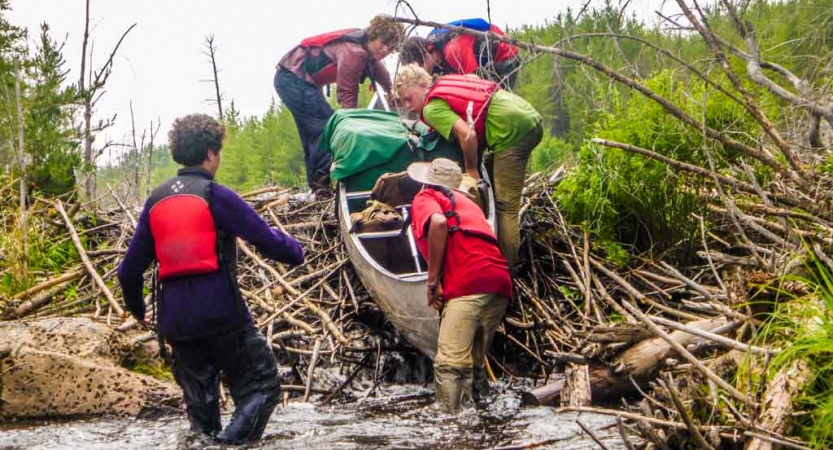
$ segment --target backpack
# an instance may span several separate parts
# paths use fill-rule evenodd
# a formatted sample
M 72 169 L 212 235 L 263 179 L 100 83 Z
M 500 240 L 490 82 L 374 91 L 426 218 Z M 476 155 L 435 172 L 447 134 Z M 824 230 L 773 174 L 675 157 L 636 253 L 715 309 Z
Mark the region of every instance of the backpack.
M 324 33 L 306 38 L 301 41 L 300 46 L 306 49 L 323 47 L 328 44 L 335 42 L 352 42 L 363 45 L 366 41 L 366 36 L 363 30 L 358 28 L 350 28 Z
M 481 67 L 485 67 L 490 63 L 489 56 L 493 57 L 497 52 L 497 47 L 500 41 L 490 41 L 485 38 L 480 36 L 476 36 L 474 49 L 475 53 L 478 57 L 478 62 Z M 447 23 L 447 25 L 462 27 L 476 31 L 485 32 L 493 31 L 497 34 L 503 35 L 504 33 L 498 28 L 481 18 L 473 18 L 454 21 Z M 450 29 L 433 29 L 428 35 L 427 39 L 439 50 L 442 51 L 448 42 L 459 34 Z
M 323 52 L 323 47 L 329 44 L 340 42 L 350 42 L 364 46 L 367 40 L 364 30 L 357 28 L 350 28 L 324 33 L 306 38 L 301 41 L 300 46 L 305 49 L 304 69 L 309 76 L 315 76 L 334 62 Z
M 464 19 L 450 22 L 446 25 L 457 26 L 477 31 L 486 32 L 491 29 L 491 25 L 485 20 L 481 18 L 474 18 L 470 19 Z M 450 30 L 446 29 L 434 29 L 429 33 L 428 38 L 435 42 L 445 39 L 446 41 L 454 33 Z

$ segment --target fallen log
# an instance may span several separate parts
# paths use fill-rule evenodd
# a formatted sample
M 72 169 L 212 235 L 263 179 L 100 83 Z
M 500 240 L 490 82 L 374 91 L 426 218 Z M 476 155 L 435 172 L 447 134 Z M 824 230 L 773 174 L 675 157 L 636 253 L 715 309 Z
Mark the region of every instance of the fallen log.
M 805 361 L 798 360 L 780 370 L 769 384 L 765 394 L 763 403 L 764 409 L 757 423 L 757 427 L 762 430 L 779 435 L 783 434 L 787 430 L 788 420 L 793 412 L 792 402 L 794 397 L 800 393 L 811 376 L 813 372 Z M 773 450 L 773 441 L 754 436 L 745 446 L 745 450 Z
M 69 281 L 73 281 L 79 278 L 83 274 L 83 270 L 81 268 L 77 268 L 58 277 L 46 281 L 30 288 L 13 296 L 11 300 L 22 300 L 56 285 Z
M 670 344 L 660 336 L 640 342 L 619 355 L 611 365 L 596 363 L 589 366 L 589 377 L 591 389 L 591 396 L 595 402 L 614 402 L 621 396 L 630 394 L 636 391 L 631 379 L 643 388 L 659 371 L 663 360 L 676 353 Z M 550 384 L 525 392 L 522 396 L 522 404 L 536 406 L 542 405 L 556 406 L 560 400 L 562 391 L 565 385 L 563 377 Z M 724 316 L 687 323 L 686 327 L 709 331 L 726 324 Z M 681 331 L 675 331 L 669 334 L 670 338 L 684 347 L 701 341 L 703 338 Z
M 54 286 L 27 301 L 23 303 L 15 309 L 14 313 L 16 317 L 21 317 L 36 309 L 37 309 L 51 301 L 53 297 L 63 290 L 67 288 L 74 279 L 70 279 Z

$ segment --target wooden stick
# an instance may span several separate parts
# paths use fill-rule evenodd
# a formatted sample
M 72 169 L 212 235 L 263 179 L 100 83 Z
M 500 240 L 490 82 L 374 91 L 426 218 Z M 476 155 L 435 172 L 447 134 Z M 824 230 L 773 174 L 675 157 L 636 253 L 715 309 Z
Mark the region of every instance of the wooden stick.
M 589 258 L 589 244 L 590 240 L 589 233 L 586 227 L 583 230 L 583 259 L 585 298 L 585 315 L 590 316 L 594 310 L 591 281 L 591 276 Z M 597 319 L 602 322 L 601 317 L 597 314 Z
M 268 187 L 255 190 L 241 194 L 240 197 L 244 199 L 247 199 L 251 197 L 254 197 L 261 194 L 273 192 L 279 192 L 278 196 L 282 194 L 288 194 L 289 190 L 284 188 L 280 186 L 271 186 L 273 187 Z
M 592 259 L 590 261 L 596 268 L 615 281 L 637 300 L 650 305 L 669 314 L 684 318 L 691 320 L 699 320 L 701 317 L 675 310 L 648 298 L 620 276 L 614 272 L 608 269 L 602 264 Z M 623 301 L 622 304 L 627 303 Z
M 31 287 L 24 291 L 19 293 L 12 297 L 12 300 L 22 300 L 58 284 L 70 281 L 73 281 L 81 277 L 84 272 L 82 268 L 78 267 L 56 278 L 48 280 L 35 286 Z
M 349 344 L 350 340 L 344 336 L 340 329 L 335 324 L 326 312 L 306 298 L 304 300 L 305 306 L 318 316 L 322 321 L 324 325 L 327 329 L 341 344 L 345 345 Z
M 595 433 L 579 420 L 576 420 L 576 422 L 591 438 L 602 450 L 609 450 L 599 438 Z
M 309 366 L 307 376 L 306 388 L 304 394 L 303 401 L 308 402 L 310 391 L 312 387 L 313 377 L 318 358 L 321 345 L 321 339 L 319 338 L 315 340 L 312 357 Z
M 708 442 L 700 432 L 698 427 L 694 422 L 687 410 L 685 406 L 680 399 L 680 394 L 676 388 L 674 380 L 669 373 L 667 375 L 665 380 L 660 379 L 659 382 L 669 393 L 675 406 L 683 421 L 688 427 L 688 431 L 698 445 L 704 450 L 715 450 L 713 446 Z
M 675 268 L 663 260 L 660 265 L 665 271 L 681 281 L 687 286 L 691 289 L 701 294 L 709 300 L 714 300 L 714 297 L 711 292 L 710 292 L 702 286 L 689 278 L 685 276 Z
M 133 229 L 135 229 L 137 225 L 137 222 L 134 216 L 124 204 L 115 192 L 111 191 L 112 196 L 113 196 L 124 213 L 128 219 Z
M 357 313 L 359 310 L 359 305 L 357 300 L 355 294 L 354 290 L 351 284 L 345 271 L 342 271 L 341 274 L 347 289 L 349 295 L 355 310 Z
M 530 349 L 528 347 L 506 332 L 503 326 L 501 326 L 496 330 L 506 337 L 506 338 L 520 347 L 528 354 L 545 367 L 551 367 L 551 364 L 545 361 L 537 354 Z
M 746 437 L 750 437 L 754 440 L 749 442 L 762 441 L 769 444 L 764 446 L 767 448 L 773 448 L 772 444 L 774 444 L 799 450 L 814 450 L 809 447 L 793 442 L 782 439 L 780 439 L 762 434 L 749 431 L 746 431 L 742 434 Z M 748 449 L 750 444 L 747 444 L 747 449 Z
M 267 264 L 257 255 L 242 242 L 238 241 L 238 245 L 244 253 L 252 259 L 261 267 L 268 271 L 288 292 L 297 297 L 295 300 L 280 310 L 281 314 L 289 306 L 299 301 L 304 302 L 305 306 L 318 315 L 326 327 L 341 343 L 347 345 L 349 341 L 332 321 L 328 314 L 309 300 L 306 295 L 310 290 L 302 294 L 292 284 L 287 282 L 273 267 Z M 330 274 L 334 273 L 340 266 L 346 262 L 346 259 L 342 259 L 331 265 Z M 322 278 L 316 285 L 317 286 L 326 281 L 329 275 Z M 273 320 L 279 313 L 275 313 L 267 319 L 267 322 Z
M 71 280 L 53 286 L 52 288 L 25 302 L 15 309 L 14 313 L 16 317 L 21 317 L 32 311 L 37 309 L 51 301 L 54 296 L 59 292 L 67 288 L 71 282 Z
M 570 436 L 568 437 L 562 437 L 550 439 L 542 441 L 525 443 L 521 444 L 496 447 L 493 448 L 493 450 L 526 450 L 549 445 L 560 442 L 571 440 L 575 438 L 575 436 Z
M 670 328 L 692 334 L 717 343 L 725 347 L 745 352 L 750 352 L 764 355 L 778 352 L 778 350 L 771 349 L 745 344 L 709 331 L 687 326 L 679 323 L 655 316 L 646 316 L 652 321 L 658 324 L 666 326 Z
M 754 408 L 758 407 L 758 404 L 748 396 L 742 393 L 718 376 L 688 351 L 678 342 L 672 338 L 663 330 L 655 324 L 637 307 L 632 305 L 628 302 L 623 302 L 622 305 L 650 328 L 655 334 L 663 339 L 683 357 L 697 368 L 706 377 L 728 392 L 734 398 Z
M 370 353 L 366 353 L 362 359 L 340 385 L 327 394 L 322 403 L 322 405 L 326 405 L 342 391 L 358 374 L 361 370 L 365 368 L 365 362 L 370 358 Z
M 625 430 L 625 426 L 621 417 L 617 417 L 617 428 L 620 434 L 622 440 L 626 446 L 627 450 L 635 450 L 635 448 L 632 443 L 631 443 Z
M 61 215 L 65 223 L 75 245 L 77 251 L 82 260 L 84 266 L 97 285 L 104 294 L 112 308 L 117 312 L 119 316 L 124 315 L 124 310 L 115 299 L 112 293 L 91 263 L 72 223 L 65 211 L 60 200 L 56 200 L 55 207 Z
M 687 431 L 688 427 L 685 423 L 659 419 L 625 411 L 593 407 L 563 407 L 555 410 L 556 413 L 567 412 L 584 412 L 596 414 L 608 415 L 636 421 L 643 420 L 651 424 Z M 724 426 L 714 428 L 723 431 L 732 430 L 732 428 Z

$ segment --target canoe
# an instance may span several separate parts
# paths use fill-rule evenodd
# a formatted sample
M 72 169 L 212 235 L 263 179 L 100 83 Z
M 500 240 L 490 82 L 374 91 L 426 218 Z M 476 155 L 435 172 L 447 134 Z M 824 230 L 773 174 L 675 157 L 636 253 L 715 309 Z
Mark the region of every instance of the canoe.
M 433 359 L 436 353 L 439 328 L 438 312 L 427 305 L 425 284 L 427 277 L 427 263 L 418 253 L 409 225 L 401 230 L 359 233 L 351 232 L 352 224 L 350 214 L 364 209 L 366 200 L 370 197 L 370 191 L 352 188 L 349 183 L 340 182 L 336 198 L 340 231 L 350 259 L 360 279 L 387 318 L 406 339 L 417 349 Z M 492 191 L 488 189 L 484 191 L 487 217 L 491 226 L 495 230 L 495 206 Z M 420 162 L 440 156 L 448 157 L 440 152 L 427 152 L 419 156 Z M 402 161 L 407 159 L 407 153 L 402 155 L 392 173 L 403 170 Z M 406 146 L 398 151 L 414 153 Z M 410 210 L 406 207 L 401 209 L 405 216 Z M 391 257 L 390 253 L 395 251 L 400 252 Z

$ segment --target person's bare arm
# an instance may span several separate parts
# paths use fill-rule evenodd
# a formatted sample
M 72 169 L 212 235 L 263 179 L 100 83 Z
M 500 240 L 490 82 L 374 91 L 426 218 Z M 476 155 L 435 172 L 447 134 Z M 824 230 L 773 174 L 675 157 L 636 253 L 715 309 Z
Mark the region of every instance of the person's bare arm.
M 443 300 L 443 291 L 440 279 L 441 275 L 448 234 L 447 220 L 445 216 L 436 213 L 432 215 L 428 224 L 428 277 L 427 298 L 429 306 L 439 310 Z
M 469 125 L 464 119 L 459 119 L 453 124 L 452 132 L 457 138 L 460 144 L 463 154 L 465 167 L 464 172 L 468 174 L 476 180 L 480 179 L 478 168 L 478 137 L 473 127 Z

